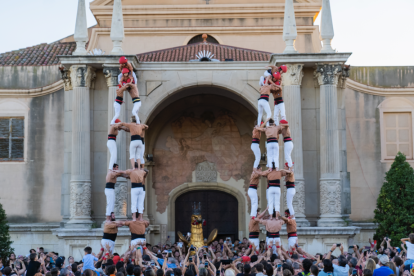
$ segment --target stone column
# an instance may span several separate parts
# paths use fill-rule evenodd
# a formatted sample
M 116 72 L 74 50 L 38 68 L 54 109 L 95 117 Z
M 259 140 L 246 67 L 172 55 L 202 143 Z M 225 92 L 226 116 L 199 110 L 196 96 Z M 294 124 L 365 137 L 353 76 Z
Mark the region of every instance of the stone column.
M 110 37 L 113 43 L 113 48 L 111 52 L 111 55 L 123 55 L 124 53 L 122 46 L 123 40 L 125 35 L 124 34 L 124 28 L 123 19 L 122 4 L 121 0 L 114 0 L 113 9 Z
M 72 151 L 71 170 L 70 193 L 70 219 L 65 227 L 74 228 L 88 228 L 92 225 L 91 214 L 91 180 L 90 173 L 91 169 L 90 160 L 90 88 L 95 76 L 94 68 L 84 65 L 75 65 L 71 67 L 71 80 L 73 88 L 72 109 Z
M 283 40 L 285 41 L 286 45 L 285 49 L 283 53 L 297 53 L 297 51 L 295 47 L 295 41 L 297 37 L 297 32 L 295 16 L 294 9 L 293 0 L 285 0 L 284 20 L 283 35 Z
M 61 208 L 62 222 L 66 223 L 70 218 L 70 191 L 71 169 L 72 143 L 72 107 L 73 89 L 70 77 L 71 70 L 63 67 L 60 67 L 62 80 L 64 81 L 64 147 L 64 165 L 62 177 L 61 190 Z
M 292 153 L 292 159 L 294 163 L 295 182 L 296 194 L 293 201 L 293 205 L 295 212 L 296 221 L 299 226 L 309 226 L 310 224 L 306 218 L 305 211 L 305 185 L 303 169 L 302 129 L 301 96 L 300 88 L 303 76 L 303 64 L 290 64 L 286 73 L 282 74 L 283 94 L 285 103 L 286 115 L 290 128 L 294 146 Z M 286 202 L 286 190 L 285 188 L 284 199 Z
M 327 227 L 344 226 L 345 223 L 341 215 L 341 189 L 340 166 L 339 144 L 338 133 L 338 118 L 337 89 L 338 79 L 342 72 L 342 68 L 341 64 L 317 64 L 317 68 L 315 72 L 316 77 L 320 86 L 320 169 L 321 173 L 320 182 L 320 209 L 321 215 L 318 221 L 318 226 Z
M 74 36 L 74 40 L 76 41 L 76 45 L 77 45 L 76 49 L 73 53 L 73 55 L 87 55 L 87 52 L 85 48 L 86 44 L 89 39 L 88 37 L 87 22 L 86 15 L 85 0 L 78 0 L 78 5 L 76 21 Z
M 127 219 L 128 180 L 119 176 L 115 185 L 115 206 L 114 211 L 117 218 L 122 219 Z M 118 81 L 118 76 L 120 72 L 118 67 L 105 67 L 103 71 L 106 78 L 107 83 L 108 87 L 108 128 L 111 121 L 114 115 L 114 102 L 116 97 L 116 93 Z M 117 163 L 122 171 L 127 169 L 126 154 L 127 144 L 126 139 L 126 135 L 125 131 L 119 131 L 116 142 L 117 144 Z M 121 105 L 121 110 L 119 118 L 122 122 L 126 122 L 126 105 L 125 103 Z M 109 160 L 109 149 L 107 152 L 107 160 Z

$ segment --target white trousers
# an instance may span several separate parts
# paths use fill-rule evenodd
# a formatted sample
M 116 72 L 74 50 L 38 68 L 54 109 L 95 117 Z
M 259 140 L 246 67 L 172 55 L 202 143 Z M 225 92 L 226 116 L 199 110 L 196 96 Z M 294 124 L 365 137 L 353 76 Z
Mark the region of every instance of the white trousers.
M 115 189 L 105 188 L 105 193 L 107 205 L 106 203 L 106 216 L 110 216 L 113 211 L 114 213 L 115 195 Z
M 141 164 L 145 164 L 144 154 L 145 150 L 145 144 L 143 144 L 142 147 L 141 151 L 140 160 Z
M 251 203 L 251 211 L 250 216 L 252 217 L 254 216 L 255 218 L 257 214 L 258 202 L 257 189 L 249 188 L 248 191 L 248 195 L 250 199 Z
M 131 188 L 131 212 L 134 213 L 138 211 L 138 213 L 143 214 L 144 208 L 145 191 L 144 188 L 140 187 L 138 188 Z
M 296 189 L 294 188 L 290 188 L 286 189 L 286 192 L 287 206 L 289 210 L 291 216 L 293 216 L 295 214 L 292 202 L 293 202 L 294 195 L 296 194 Z
M 146 239 L 140 238 L 138 238 L 130 241 L 132 242 L 130 243 L 132 248 L 136 247 L 139 243 L 140 243 L 145 246 L 146 244 Z
M 273 214 L 273 210 L 274 208 L 276 212 L 280 212 L 280 187 L 279 187 L 272 186 L 267 189 L 266 194 L 269 208 L 268 211 L 271 216 Z
M 259 238 L 249 238 L 249 242 L 252 242 L 255 246 L 257 251 L 258 250 L 260 249 L 260 243 Z
M 251 150 L 253 151 L 255 158 L 255 159 L 254 163 L 253 168 L 257 168 L 260 162 L 261 157 L 261 153 L 259 144 L 257 143 L 252 143 L 251 146 Z
M 280 104 L 275 105 L 274 110 L 274 114 L 273 118 L 276 123 L 277 121 L 277 126 L 279 123 L 279 118 L 278 120 L 279 114 L 280 111 L 281 119 L 287 120 L 286 119 L 285 105 L 284 102 L 282 103 L 278 103 Z
M 132 115 L 135 116 L 136 120 L 137 123 L 140 124 L 140 121 L 138 116 L 138 112 L 141 106 L 141 101 L 133 103 Z
M 289 246 L 288 250 L 289 252 L 293 251 L 290 249 L 293 247 L 294 249 L 298 239 L 298 237 L 291 237 L 289 238 L 288 239 L 288 246 Z
M 258 102 L 258 116 L 257 125 L 261 126 L 260 125 L 263 115 L 263 110 L 266 114 L 266 120 L 269 118 L 271 118 L 271 111 L 270 107 L 269 102 L 264 99 L 259 99 Z
M 259 81 L 259 85 L 262 86 L 264 85 L 265 77 L 263 76 L 261 76 Z
M 281 239 L 279 238 L 272 238 L 266 237 L 266 244 L 268 247 L 271 240 L 273 243 L 272 249 L 273 253 L 273 254 L 277 254 L 276 242 L 279 242 L 279 246 L 281 246 Z
M 292 151 L 294 146 L 292 141 L 289 141 L 284 143 L 284 153 L 285 159 L 288 164 L 288 165 L 290 169 L 293 165 L 293 164 L 291 156 Z
M 107 142 L 107 146 L 109 150 L 110 153 L 109 168 L 107 169 L 112 170 L 113 170 L 113 165 L 116 163 L 117 159 L 117 148 L 116 141 L 114 140 L 108 140 Z
M 110 252 L 113 253 L 114 253 L 114 250 L 115 242 L 111 240 L 106 239 L 102 239 L 101 242 L 102 247 L 105 249 L 106 249 L 106 246 L 109 245 L 110 247 Z
M 272 167 L 272 162 L 275 162 L 275 167 L 278 168 L 279 168 L 279 144 L 276 142 L 269 142 L 271 143 L 267 143 L 267 167 L 270 168 Z
M 113 118 L 110 124 L 115 124 L 115 120 L 119 118 L 121 109 L 121 104 L 117 103 L 119 102 L 114 101 L 114 113 L 115 113 Z
M 139 159 L 141 159 L 141 152 L 143 149 L 142 140 L 134 140 L 130 142 L 130 159 L 134 159 L 135 161 L 135 162 Z

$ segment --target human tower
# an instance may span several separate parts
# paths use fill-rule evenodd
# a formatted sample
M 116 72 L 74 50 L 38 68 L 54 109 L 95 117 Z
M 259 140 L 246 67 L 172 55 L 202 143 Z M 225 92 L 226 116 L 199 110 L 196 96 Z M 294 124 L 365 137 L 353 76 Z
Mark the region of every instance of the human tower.
M 282 96 L 281 75 L 287 72 L 287 67 L 283 65 L 279 67 L 271 66 L 260 79 L 260 97 L 258 101 L 258 118 L 254 128 L 251 148 L 255 156 L 250 185 L 248 192 L 251 202 L 251 218 L 249 226 L 249 240 L 259 249 L 259 223 L 266 225 L 267 233 L 267 240 L 271 239 L 274 246 L 279 239 L 279 232 L 285 221 L 288 225 L 289 246 L 294 246 L 297 241 L 296 226 L 292 202 L 295 191 L 293 168 L 293 163 L 291 157 L 293 146 L 288 122 L 286 120 L 285 108 Z M 145 229 L 150 223 L 143 218 L 145 192 L 145 179 L 149 171 L 144 168 L 144 136 L 148 126 L 141 123 L 138 114 L 141 104 L 137 84 L 137 79 L 132 66 L 125 56 L 119 59 L 121 73 L 118 77 L 118 87 L 114 104 L 115 115 L 110 123 L 107 146 L 110 153 L 110 158 L 106 182 L 105 193 L 107 202 L 106 209 L 106 220 L 104 224 L 104 233 L 101 246 L 113 249 L 119 226 L 128 225 L 131 231 L 131 246 L 141 243 L 145 244 Z M 131 205 L 132 221 L 115 221 L 114 207 L 115 203 L 115 185 L 118 176 L 131 179 Z M 130 161 L 132 169 L 121 171 L 116 163 L 117 153 L 116 138 L 120 130 L 131 133 L 130 152 Z M 266 196 L 267 194 L 268 208 L 270 218 L 263 220 L 265 211 L 257 215 L 258 202 L 257 189 L 260 177 L 266 177 L 268 181 Z M 133 105 L 131 123 L 121 122 L 118 118 L 124 101 L 123 97 L 125 91 L 129 92 Z M 288 210 L 285 211 L 286 217 L 279 217 L 280 205 L 280 181 L 283 176 L 286 181 Z M 259 144 L 260 142 L 261 132 L 265 132 L 267 139 L 266 143 L 267 151 L 267 164 L 268 170 L 262 171 L 259 164 L 261 155 Z M 284 144 L 284 154 L 286 161 L 284 169 L 279 169 L 279 149 L 278 140 L 279 134 L 283 134 Z M 271 116 L 271 111 L 269 103 L 269 96 L 272 92 L 275 106 L 273 120 Z M 264 110 L 266 117 L 265 122 L 261 123 Z M 279 122 L 279 113 L 282 118 Z
M 259 245 L 259 223 L 265 225 L 267 230 L 266 239 L 267 243 L 277 247 L 281 244 L 279 231 L 284 223 L 287 223 L 289 249 L 295 246 L 297 242 L 296 224 L 295 215 L 292 203 L 296 192 L 294 181 L 293 164 L 291 154 L 293 147 L 293 142 L 288 122 L 286 118 L 284 100 L 283 102 L 281 79 L 282 74 L 287 72 L 286 64 L 279 67 L 271 66 L 260 79 L 260 97 L 258 100 L 258 117 L 253 130 L 251 148 L 255 156 L 248 194 L 251 202 L 251 219 L 249 225 L 249 239 L 258 249 Z M 257 216 L 258 204 L 257 188 L 259 183 L 260 177 L 266 177 L 268 183 L 266 192 L 267 204 L 267 209 Z M 267 170 L 263 171 L 259 165 L 261 154 L 259 145 L 262 131 L 266 134 L 267 164 Z M 285 217 L 280 216 L 280 198 L 281 194 L 280 185 L 280 180 L 285 177 L 287 193 L 286 193 L 288 209 L 285 212 Z M 278 139 L 280 134 L 282 134 L 284 143 L 284 156 L 286 162 L 283 169 L 279 169 L 279 148 Z M 274 98 L 274 111 L 273 118 L 271 118 L 271 111 L 269 103 L 269 97 L 271 93 Z M 266 120 L 261 123 L 263 115 L 263 110 L 266 114 Z M 269 219 L 262 219 L 268 210 L 269 215 Z M 279 121 L 279 114 L 282 119 Z

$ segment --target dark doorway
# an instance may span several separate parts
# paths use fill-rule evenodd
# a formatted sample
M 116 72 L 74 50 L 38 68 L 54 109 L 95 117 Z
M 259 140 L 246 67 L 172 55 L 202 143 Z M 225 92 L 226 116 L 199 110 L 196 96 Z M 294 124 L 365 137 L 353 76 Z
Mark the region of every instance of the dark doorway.
M 203 232 L 204 238 L 208 238 L 211 232 L 214 228 L 218 228 L 218 235 L 217 239 L 230 237 L 232 241 L 238 238 L 238 200 L 233 196 L 225 192 L 210 190 L 202 190 L 198 191 L 192 191 L 179 196 L 176 200 L 175 205 L 175 232 L 180 231 L 184 236 L 188 232 L 190 232 L 191 224 L 192 207 L 194 202 L 201 202 L 202 210 L 202 218 L 206 220 L 206 226 L 203 226 Z M 176 235 L 176 241 L 178 241 L 178 235 Z

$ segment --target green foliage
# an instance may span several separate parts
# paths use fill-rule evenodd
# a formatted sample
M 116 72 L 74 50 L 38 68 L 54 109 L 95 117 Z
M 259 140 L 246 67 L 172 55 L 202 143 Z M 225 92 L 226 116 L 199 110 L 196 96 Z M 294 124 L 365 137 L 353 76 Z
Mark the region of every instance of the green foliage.
M 384 237 L 390 237 L 392 246 L 400 246 L 400 239 L 408 237 L 409 234 L 414 232 L 414 170 L 406 160 L 405 155 L 400 152 L 396 156 L 395 160 L 390 169 L 386 174 L 385 181 L 381 189 L 377 202 L 377 207 L 374 213 L 375 213 L 374 222 L 378 224 L 378 227 L 374 236 L 374 239 L 381 243 Z
M 0 202 L 0 257 L 3 261 L 4 264 L 5 262 L 10 255 L 14 250 L 14 248 L 11 248 L 12 241 L 10 239 L 9 231 L 9 227 L 7 223 L 7 217 L 4 209 L 3 208 L 2 204 Z

